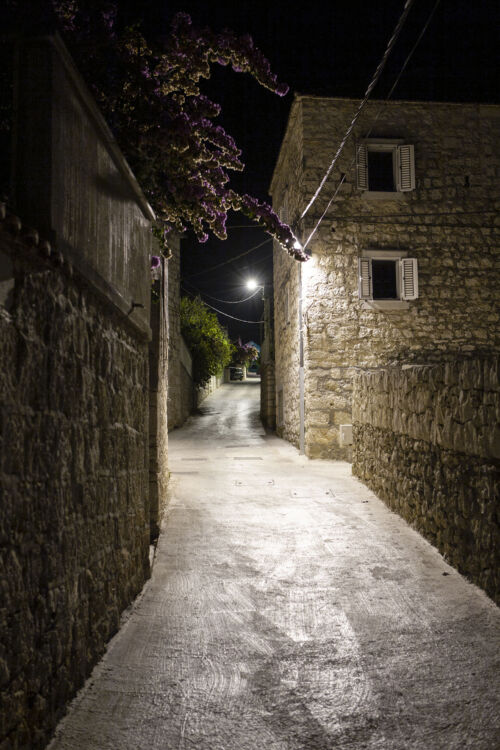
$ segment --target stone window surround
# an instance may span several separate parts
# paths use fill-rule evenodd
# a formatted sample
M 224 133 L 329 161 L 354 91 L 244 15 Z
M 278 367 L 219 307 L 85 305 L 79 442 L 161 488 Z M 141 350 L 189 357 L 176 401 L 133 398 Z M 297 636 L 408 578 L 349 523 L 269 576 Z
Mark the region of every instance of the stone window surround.
M 365 138 L 358 142 L 356 149 L 356 161 L 358 162 L 360 146 L 366 147 L 367 151 L 392 152 L 393 162 L 393 178 L 395 187 L 393 191 L 376 191 L 360 187 L 359 180 L 359 166 L 357 166 L 356 175 L 356 187 L 361 191 L 361 195 L 364 199 L 373 200 L 394 200 L 398 201 L 406 199 L 406 193 L 412 191 L 401 189 L 398 173 L 398 162 L 397 155 L 399 146 L 408 145 L 406 140 L 401 138 Z M 414 172 L 414 163 L 412 168 Z
M 395 300 L 369 300 L 359 299 L 361 309 L 388 311 L 400 311 L 409 309 L 410 303 L 407 301 L 399 299 Z M 402 258 L 408 257 L 408 252 L 395 249 L 374 250 L 376 249 L 366 249 L 361 251 L 361 257 L 365 258 L 381 260 L 393 260 L 396 262 Z M 396 277 L 398 295 L 401 295 L 401 275 L 398 269 Z

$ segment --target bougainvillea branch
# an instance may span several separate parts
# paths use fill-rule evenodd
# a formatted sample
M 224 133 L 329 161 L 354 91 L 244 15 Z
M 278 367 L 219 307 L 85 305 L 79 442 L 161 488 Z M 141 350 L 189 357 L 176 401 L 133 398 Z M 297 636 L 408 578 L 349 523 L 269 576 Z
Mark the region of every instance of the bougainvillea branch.
M 139 25 L 120 25 L 120 15 L 115 4 L 97 1 L 80 5 L 76 0 L 52 0 L 53 6 L 83 73 L 157 215 L 156 235 L 167 243 L 169 231 L 192 229 L 200 242 L 206 241 L 210 233 L 226 240 L 226 223 L 228 210 L 240 211 L 259 224 L 293 256 L 302 261 L 305 257 L 289 227 L 281 222 L 270 206 L 248 195 L 239 195 L 229 187 L 229 171 L 243 169 L 241 153 L 231 136 L 214 122 L 221 108 L 201 93 L 200 82 L 210 77 L 213 64 L 230 66 L 234 71 L 249 73 L 260 85 L 281 96 L 287 93 L 288 87 L 278 81 L 266 59 L 248 35 L 239 36 L 227 30 L 217 34 L 209 29 L 195 29 L 188 14 L 178 13 L 173 20 L 168 34 L 161 40 L 147 40 Z

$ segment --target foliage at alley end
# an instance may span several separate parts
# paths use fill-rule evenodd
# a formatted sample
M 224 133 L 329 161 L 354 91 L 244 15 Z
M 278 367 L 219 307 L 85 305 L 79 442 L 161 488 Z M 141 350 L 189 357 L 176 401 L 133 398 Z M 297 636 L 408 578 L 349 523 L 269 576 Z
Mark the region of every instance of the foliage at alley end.
M 200 298 L 192 299 L 185 297 L 181 301 L 181 332 L 193 358 L 193 383 L 198 388 L 207 383 L 211 376 L 217 376 L 231 360 L 232 352 L 232 346 L 226 333 L 219 323 L 216 315 L 210 311 Z

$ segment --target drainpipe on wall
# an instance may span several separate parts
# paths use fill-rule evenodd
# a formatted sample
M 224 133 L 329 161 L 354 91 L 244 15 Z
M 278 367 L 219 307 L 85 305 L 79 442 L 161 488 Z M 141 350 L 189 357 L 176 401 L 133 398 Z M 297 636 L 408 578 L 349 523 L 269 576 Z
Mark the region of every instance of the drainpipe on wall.
M 304 353 L 303 320 L 303 288 L 302 263 L 299 263 L 299 299 L 298 312 L 299 334 L 299 454 L 305 455 L 305 406 L 304 383 Z

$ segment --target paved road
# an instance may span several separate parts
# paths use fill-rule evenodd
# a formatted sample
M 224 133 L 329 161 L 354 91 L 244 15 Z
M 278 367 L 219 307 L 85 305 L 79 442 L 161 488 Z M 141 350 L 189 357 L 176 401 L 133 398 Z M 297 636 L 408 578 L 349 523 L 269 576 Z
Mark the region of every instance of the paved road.
M 500 610 L 480 591 L 457 574 L 434 549 L 350 475 L 348 463 L 306 460 L 290 445 L 263 432 L 258 419 L 258 384 L 235 383 L 223 386 L 183 428 L 171 434 L 172 501 L 158 547 L 153 577 L 61 726 L 49 750 L 406 750 L 496 750 L 500 748 L 499 671 Z

